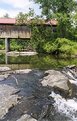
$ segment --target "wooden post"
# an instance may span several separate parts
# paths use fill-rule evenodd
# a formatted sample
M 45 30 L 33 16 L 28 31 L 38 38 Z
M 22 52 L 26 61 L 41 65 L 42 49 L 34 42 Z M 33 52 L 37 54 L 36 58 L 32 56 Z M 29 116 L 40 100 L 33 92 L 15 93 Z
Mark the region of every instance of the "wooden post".
M 10 51 L 10 42 L 9 38 L 5 38 L 5 51 L 6 53 Z

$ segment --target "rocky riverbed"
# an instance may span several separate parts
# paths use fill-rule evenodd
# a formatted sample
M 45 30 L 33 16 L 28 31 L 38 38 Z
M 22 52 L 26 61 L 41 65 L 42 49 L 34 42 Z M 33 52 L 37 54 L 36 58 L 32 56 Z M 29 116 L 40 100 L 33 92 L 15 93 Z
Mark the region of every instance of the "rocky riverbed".
M 76 120 L 72 118 L 75 117 L 77 109 L 75 107 L 75 114 L 72 114 L 72 115 L 69 112 L 69 115 L 67 115 L 68 113 L 63 112 L 63 110 L 62 109 L 58 110 L 59 109 L 58 105 L 64 105 L 62 106 L 66 105 L 67 108 L 64 108 L 64 110 L 69 109 L 67 110 L 71 110 L 72 106 L 71 108 L 68 108 L 68 104 L 67 102 L 68 100 L 68 103 L 71 98 L 73 103 L 73 100 L 76 106 L 76 102 L 77 92 L 76 85 L 77 71 L 75 66 L 69 66 L 71 67 L 67 67 L 60 70 L 45 70 L 47 71 L 39 70 L 35 69 L 35 70 L 30 69 L 22 70 L 18 70 L 12 71 L 10 68 L 6 67 L 1 67 L 0 70 L 0 112 L 0 121 L 74 121 Z M 74 97 L 75 99 L 75 100 L 73 99 Z M 68 116 L 71 115 L 71 116 L 72 117 Z M 59 107 L 62 108 L 61 106 Z M 73 113 L 73 111 L 71 112 L 72 113 Z

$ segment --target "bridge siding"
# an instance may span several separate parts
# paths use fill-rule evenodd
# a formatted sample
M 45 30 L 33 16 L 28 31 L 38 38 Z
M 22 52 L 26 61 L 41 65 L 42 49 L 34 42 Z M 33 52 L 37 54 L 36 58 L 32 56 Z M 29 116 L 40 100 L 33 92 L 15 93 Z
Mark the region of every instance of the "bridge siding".
M 31 29 L 27 26 L 11 25 L 2 25 L 1 23 L 0 28 L 0 38 L 30 38 L 31 36 Z
M 13 25 L 9 25 L 11 24 L 7 25 L 9 24 L 0 24 L 0 38 L 5 38 L 5 52 L 6 54 L 9 50 L 10 52 L 10 39 L 13 38 L 17 38 L 15 39 L 19 38 L 23 39 L 22 38 L 24 39 L 29 38 L 30 40 L 31 34 L 31 28 L 29 28 L 29 27 L 25 25 L 26 26 Z

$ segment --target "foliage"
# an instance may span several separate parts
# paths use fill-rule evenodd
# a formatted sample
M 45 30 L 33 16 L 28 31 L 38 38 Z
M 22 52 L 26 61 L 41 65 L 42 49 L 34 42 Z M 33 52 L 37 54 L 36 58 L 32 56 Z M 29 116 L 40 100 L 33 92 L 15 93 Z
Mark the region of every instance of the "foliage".
M 46 53 L 53 53 L 55 50 L 56 49 L 56 45 L 54 45 L 54 44 L 51 40 L 51 42 L 44 43 L 43 48 Z
M 74 20 L 75 28 L 77 28 L 77 13 L 75 13 L 73 17 Z
M 18 25 L 25 24 L 29 24 L 30 19 L 34 16 L 34 10 L 30 8 L 29 7 L 29 12 L 28 13 L 24 13 L 20 12 L 17 16 L 16 20 L 16 24 L 20 24 Z
M 0 39 L 0 50 L 3 50 L 4 48 L 4 40 L 2 39 Z
M 34 1 L 36 4 L 37 2 L 40 6 L 41 9 L 42 7 L 42 12 L 44 16 L 45 14 L 47 18 L 49 14 L 50 17 L 50 13 L 52 15 L 54 13 L 64 13 L 69 14 L 71 12 L 76 10 L 76 6 L 77 4 L 76 0 L 62 0 L 64 1 L 60 0 L 31 0 Z
M 11 39 L 10 44 L 10 46 L 11 50 L 24 51 L 24 50 L 28 51 L 32 50 L 32 48 L 30 44 L 30 40 L 25 40 L 27 39 L 21 40 L 22 39 L 15 40 L 17 39 Z
M 45 16 L 47 20 L 54 18 L 52 19 L 56 19 L 57 23 L 57 25 L 56 32 L 53 32 L 53 30 L 52 26 L 49 26 L 45 25 L 45 21 L 44 17 L 38 16 L 35 15 L 34 10 L 30 8 L 28 13 L 24 13 L 20 12 L 17 17 L 17 23 L 15 23 L 21 25 L 23 24 L 27 24 L 30 28 L 31 26 L 31 39 L 28 41 L 19 40 L 15 41 L 16 40 L 11 41 L 11 49 L 14 50 L 25 50 L 23 49 L 30 50 L 35 50 L 40 53 L 45 53 L 58 55 L 59 54 L 63 54 L 68 55 L 70 56 L 74 54 L 76 55 L 77 45 L 76 40 L 77 42 L 77 10 L 76 5 L 77 7 L 77 1 L 75 0 L 32 0 L 39 4 L 41 9 L 42 9 L 42 15 L 46 15 Z M 2 43 L 0 46 L 2 49 Z
M 58 33 L 57 37 L 65 38 L 69 38 L 69 34 L 71 34 L 71 28 L 73 23 L 72 19 L 74 19 L 70 17 L 72 17 L 72 13 L 77 13 L 77 1 L 75 0 L 33 0 L 34 2 L 39 4 L 41 9 L 42 9 L 42 14 L 46 16 L 47 19 L 51 19 L 52 18 L 57 20 L 58 22 L 58 26 L 57 33 L 58 31 L 57 35 Z M 75 18 L 74 21 L 77 21 Z
M 56 54 L 63 53 L 68 54 L 72 55 L 71 54 L 76 52 L 76 49 L 74 49 L 74 45 L 72 48 L 72 45 L 77 44 L 74 42 L 72 42 L 72 39 L 76 40 L 76 31 L 75 33 L 76 28 L 74 28 L 73 21 L 75 21 L 76 23 L 76 16 L 71 18 L 72 14 L 72 12 L 76 13 L 76 8 L 77 2 L 73 0 L 64 0 L 66 1 L 58 0 L 59 1 L 55 0 L 32 0 L 36 2 L 34 3 L 39 3 L 41 8 L 42 8 L 42 14 L 46 16 L 47 19 L 53 18 L 57 20 L 58 21 L 57 28 L 57 32 L 52 32 L 52 27 L 50 27 L 44 26 L 45 22 L 44 19 L 39 16 L 34 16 L 34 11 L 30 10 L 29 13 L 25 14 L 22 15 L 22 14 L 18 16 L 19 23 L 26 23 L 30 25 L 32 31 L 31 42 L 32 47 L 39 52 L 48 53 L 52 53 Z M 72 20 L 72 18 L 75 18 L 75 19 Z M 67 44 L 64 43 L 67 42 Z M 63 39 L 66 38 L 68 39 Z M 57 38 L 59 39 L 56 39 Z
M 75 41 L 77 40 L 77 29 L 76 25 L 77 23 L 77 11 L 76 7 L 77 5 L 77 1 L 73 0 L 66 0 L 64 1 L 60 0 L 32 0 L 39 4 L 41 9 L 42 9 L 42 15 L 45 15 L 47 19 L 51 19 L 53 18 L 57 20 L 58 22 L 56 32 L 57 30 L 56 34 L 54 31 L 52 34 L 52 27 L 47 27 L 44 26 L 45 22 L 43 18 L 39 16 L 34 16 L 34 11 L 31 9 L 29 13 L 27 14 L 19 15 L 18 20 L 22 22 L 19 23 L 25 23 L 30 24 L 32 32 L 31 40 L 31 44 L 33 48 L 39 52 L 45 53 L 49 53 L 56 54 L 64 53 L 71 56 L 72 54 L 76 54 L 77 45 Z M 31 19 L 32 20 L 28 21 L 30 17 Z M 30 12 L 33 14 L 29 14 Z M 74 15 L 72 14 L 75 13 Z
M 77 54 L 77 43 L 74 41 L 69 40 L 64 38 L 57 38 L 57 39 L 53 41 L 55 42 L 51 42 L 45 43 L 43 47 L 46 52 L 48 53 L 57 54 L 55 55 L 64 54 L 71 56 Z
M 32 25 L 32 33 L 31 42 L 34 48 L 38 50 L 36 51 L 41 51 L 42 47 L 45 42 L 50 41 L 53 39 L 53 35 L 51 26 L 39 25 L 38 26 L 34 25 L 33 27 Z
M 7 63 L 11 65 L 9 66 L 13 69 L 18 69 L 23 68 L 21 69 L 27 68 L 31 68 L 29 69 L 33 68 L 31 69 L 35 68 L 38 69 L 36 68 L 41 69 L 45 69 L 43 70 L 48 69 L 53 69 L 51 68 L 55 69 L 53 68 L 57 69 L 62 68 L 69 65 L 77 65 L 77 58 L 72 59 L 74 58 L 58 58 L 50 55 L 46 55 L 42 54 L 43 55 L 28 56 L 9 56 L 8 58 L 8 62 L 10 63 Z M 0 62 L 1 64 L 5 64 L 5 55 L 4 54 L 0 54 Z

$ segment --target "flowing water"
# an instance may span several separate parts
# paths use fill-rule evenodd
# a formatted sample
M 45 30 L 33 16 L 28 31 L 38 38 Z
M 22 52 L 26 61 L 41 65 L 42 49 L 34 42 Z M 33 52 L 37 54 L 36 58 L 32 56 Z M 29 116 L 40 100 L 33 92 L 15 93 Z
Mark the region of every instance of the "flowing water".
M 67 99 L 67 101 L 64 97 L 63 99 L 61 95 L 60 97 L 60 95 L 53 92 L 49 95 L 54 98 L 55 101 L 54 106 L 57 112 L 58 112 L 70 118 L 70 120 L 68 121 L 77 121 L 77 99 L 75 98 L 71 99 Z
M 54 57 L 52 56 L 41 55 L 27 56 L 7 56 L 3 54 L 0 54 L 0 66 L 7 66 L 11 68 L 12 70 L 21 69 L 28 69 L 26 68 L 35 69 L 41 69 L 45 70 L 50 69 L 57 69 L 62 68 L 69 65 L 77 65 L 77 58 L 74 59 L 70 58 L 71 59 L 66 58 L 66 59 Z M 77 121 L 77 98 L 75 97 L 66 99 L 59 94 L 57 94 L 52 91 L 50 95 L 48 95 L 54 99 L 54 101 L 53 105 L 57 113 L 59 113 L 63 115 L 68 118 L 65 120 L 61 120 L 64 121 Z M 35 75 L 31 74 L 31 77 L 28 75 L 24 75 L 24 77 L 23 79 L 23 75 L 20 75 L 20 78 L 19 75 L 16 75 L 18 79 L 19 78 L 19 82 L 18 83 L 20 84 L 19 87 L 20 88 L 24 90 L 27 88 L 25 87 L 29 88 L 27 86 L 28 85 L 29 86 L 33 85 L 34 86 L 34 81 L 36 82 L 37 79 L 35 78 L 39 77 L 37 72 L 35 72 Z M 15 121 L 17 120 L 12 120 L 9 118 L 7 117 L 11 114 L 6 115 L 6 116 L 5 120 L 0 120 L 3 121 Z M 44 103 L 44 96 L 43 99 L 39 99 L 37 100 L 38 102 L 39 103 L 43 101 Z M 76 80 L 69 80 L 76 85 L 77 85 Z M 31 82 L 27 81 L 27 83 L 26 82 L 26 80 L 29 80 L 28 78 L 31 78 Z M 24 96 L 28 93 L 25 90 Z M 28 90 L 29 93 L 29 89 L 32 88 L 33 90 L 34 91 L 33 87 L 30 87 Z M 15 113 L 15 108 L 14 110 L 12 113 L 16 114 Z M 58 120 L 52 119 L 54 120 L 52 121 L 60 121 Z M 36 86 L 40 84 L 38 83 L 36 83 Z M 33 75 L 34 79 L 33 80 L 32 77 Z M 20 79 L 21 81 L 22 79 L 22 85 L 21 83 Z M 38 107 L 42 107 L 40 106 L 38 105 Z M 7 80 L 6 83 L 8 83 Z M 12 117 L 10 118 L 15 118 L 13 117 Z M 39 121 L 44 121 L 42 120 L 41 120 Z M 37 93 L 36 95 L 38 96 Z M 27 85 L 24 85 L 26 84 L 27 84 Z M 42 88 L 43 90 L 43 87 Z M 23 103 L 24 105 L 24 102 Z M 21 106 L 22 108 L 22 105 Z M 24 107 L 25 109 L 25 106 Z

